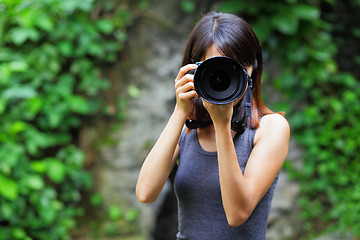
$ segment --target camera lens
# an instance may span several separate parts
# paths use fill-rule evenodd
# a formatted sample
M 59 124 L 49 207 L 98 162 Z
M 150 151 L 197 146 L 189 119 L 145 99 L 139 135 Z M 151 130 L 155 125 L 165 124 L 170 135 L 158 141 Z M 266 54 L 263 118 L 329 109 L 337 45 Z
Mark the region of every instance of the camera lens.
M 227 89 L 229 87 L 230 83 L 230 77 L 225 71 L 221 70 L 217 70 L 209 74 L 209 84 L 212 89 L 216 91 L 223 91 Z
M 194 83 L 195 89 L 199 96 L 209 102 L 216 104 L 224 104 L 232 102 L 239 98 L 242 95 L 246 88 L 246 83 L 247 79 L 245 76 L 243 67 L 239 63 L 232 59 L 228 57 L 222 56 L 216 56 L 208 59 L 198 65 L 194 75 Z

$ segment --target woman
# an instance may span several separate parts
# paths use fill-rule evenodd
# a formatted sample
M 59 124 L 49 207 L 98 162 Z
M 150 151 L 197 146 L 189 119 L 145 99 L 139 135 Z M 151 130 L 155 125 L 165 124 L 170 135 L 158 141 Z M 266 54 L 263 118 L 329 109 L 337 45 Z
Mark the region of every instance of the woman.
M 179 217 L 179 231 L 176 239 L 232 239 L 266 239 L 266 227 L 272 199 L 279 172 L 287 156 L 290 131 L 287 121 L 281 114 L 272 112 L 264 106 L 261 97 L 262 53 L 261 46 L 254 32 L 246 22 L 235 15 L 224 13 L 210 13 L 202 18 L 194 28 L 190 36 L 184 53 L 183 64 L 175 80 L 176 106 L 165 128 L 151 151 L 143 163 L 136 188 L 137 197 L 141 202 L 150 203 L 156 200 L 174 166 L 178 164 L 175 180 L 175 191 L 178 199 Z M 239 62 L 251 77 L 253 85 L 251 89 L 251 116 L 246 116 L 243 96 L 231 103 L 220 105 L 212 104 L 200 98 L 194 89 L 193 76 L 187 72 L 197 68 L 195 63 L 215 56 L 227 56 Z M 234 119 L 239 121 L 244 120 L 245 130 L 236 132 L 232 128 Z M 182 130 L 186 121 L 189 128 Z M 188 118 L 197 122 L 195 127 Z

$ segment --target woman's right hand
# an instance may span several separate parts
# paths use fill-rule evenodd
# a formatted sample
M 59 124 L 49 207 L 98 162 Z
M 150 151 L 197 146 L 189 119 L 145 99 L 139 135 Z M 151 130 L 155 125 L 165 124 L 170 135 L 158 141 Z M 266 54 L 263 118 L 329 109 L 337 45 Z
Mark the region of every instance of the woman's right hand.
M 197 64 L 189 64 L 180 68 L 179 72 L 175 80 L 176 103 L 177 107 L 178 107 L 183 111 L 188 114 L 189 114 L 193 107 L 192 98 L 198 98 L 198 95 L 195 90 L 194 85 L 193 78 L 194 80 L 194 75 L 192 74 L 186 74 L 189 70 L 193 70 L 197 68 Z

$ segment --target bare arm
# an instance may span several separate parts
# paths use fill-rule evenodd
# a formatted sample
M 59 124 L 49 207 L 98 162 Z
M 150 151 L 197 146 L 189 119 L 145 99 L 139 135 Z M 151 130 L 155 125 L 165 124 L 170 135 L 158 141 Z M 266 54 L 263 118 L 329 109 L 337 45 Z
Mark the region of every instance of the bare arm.
M 232 112 L 232 106 L 210 106 L 206 104 L 213 119 L 214 123 L 216 138 L 216 144 L 218 153 L 219 173 L 222 198 L 223 204 L 229 225 L 233 226 L 237 226 L 246 221 L 262 198 L 268 190 L 284 162 L 288 151 L 288 147 L 290 131 L 287 121 L 281 116 L 277 114 L 268 115 L 263 118 L 257 131 L 255 137 L 255 144 L 247 163 L 244 174 L 242 174 L 237 158 L 232 138 L 230 127 L 230 118 L 225 116 L 231 116 Z M 216 111 L 213 107 L 218 108 Z
M 181 133 L 182 127 L 185 121 L 186 115 L 184 116 L 178 111 L 174 111 L 168 123 L 154 146 L 148 155 L 144 162 L 140 172 L 136 188 L 136 193 L 139 200 L 145 203 L 150 203 L 156 200 L 173 168 L 177 158 L 179 150 L 177 144 Z
M 196 68 L 196 65 L 191 64 L 181 68 L 175 82 L 175 86 L 177 103 L 173 112 L 166 126 L 152 149 L 146 158 L 141 168 L 136 188 L 136 195 L 141 202 L 150 203 L 156 200 L 162 189 L 173 168 L 179 153 L 179 149 L 178 142 L 185 122 L 188 115 L 192 108 L 192 103 L 191 98 L 198 96 L 194 90 L 193 79 L 193 75 L 185 75 L 185 73 L 191 69 Z

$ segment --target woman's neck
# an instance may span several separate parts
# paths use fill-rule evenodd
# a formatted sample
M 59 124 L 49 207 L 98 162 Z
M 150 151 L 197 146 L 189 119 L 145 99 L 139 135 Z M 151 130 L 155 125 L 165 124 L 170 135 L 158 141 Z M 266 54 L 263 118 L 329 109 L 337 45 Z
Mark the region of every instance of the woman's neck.
M 198 140 L 202 148 L 206 151 L 213 152 L 217 151 L 216 148 L 216 138 L 215 129 L 213 125 L 214 124 L 212 124 L 205 127 L 197 129 Z M 233 138 L 236 134 L 236 132 L 232 130 L 231 129 L 232 135 Z

